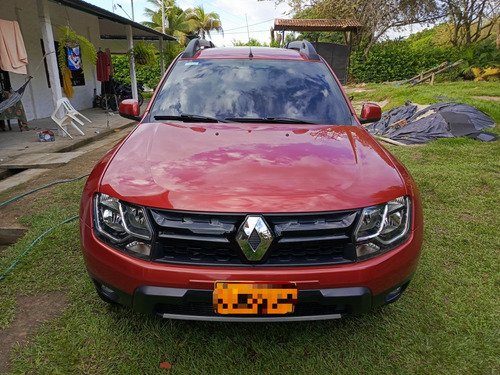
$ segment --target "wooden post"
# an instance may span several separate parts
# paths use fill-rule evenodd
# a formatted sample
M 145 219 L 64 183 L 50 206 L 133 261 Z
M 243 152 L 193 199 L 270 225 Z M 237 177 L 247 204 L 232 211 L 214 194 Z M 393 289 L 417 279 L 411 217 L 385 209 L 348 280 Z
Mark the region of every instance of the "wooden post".
M 418 81 L 414 82 L 409 86 L 412 87 L 420 83 L 428 80 L 432 78 L 433 81 L 434 77 L 434 76 L 446 71 L 464 62 L 462 61 L 464 60 L 460 60 L 454 63 L 455 64 L 448 65 L 442 69 L 439 70 L 433 73 L 426 76 L 422 79 Z
M 430 84 L 431 86 L 434 85 L 435 73 L 432 73 L 431 78 Z

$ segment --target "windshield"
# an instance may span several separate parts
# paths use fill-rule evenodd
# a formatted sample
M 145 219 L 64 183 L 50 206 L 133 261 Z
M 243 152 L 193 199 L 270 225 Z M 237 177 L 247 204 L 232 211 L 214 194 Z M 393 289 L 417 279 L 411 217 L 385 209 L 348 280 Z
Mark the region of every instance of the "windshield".
M 340 89 L 330 72 L 323 63 L 304 61 L 223 59 L 209 60 L 179 60 L 165 81 L 151 109 L 151 119 L 162 120 L 183 115 L 212 118 L 222 121 L 226 120 L 235 121 L 249 119 L 284 119 L 322 124 L 353 124 L 352 116 Z

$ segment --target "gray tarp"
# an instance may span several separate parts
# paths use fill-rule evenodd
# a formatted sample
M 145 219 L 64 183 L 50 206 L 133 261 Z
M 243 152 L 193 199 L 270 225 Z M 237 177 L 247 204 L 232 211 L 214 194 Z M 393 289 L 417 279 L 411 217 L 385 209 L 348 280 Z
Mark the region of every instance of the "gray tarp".
M 466 136 L 485 141 L 489 141 L 498 139 L 498 135 L 483 131 L 484 128 L 493 128 L 495 125 L 494 121 L 487 115 L 476 108 L 467 104 L 451 102 L 434 104 L 417 113 L 417 106 L 408 101 L 404 105 L 383 113 L 380 121 L 366 126 L 366 128 L 371 134 L 380 135 L 407 144 L 424 143 L 439 138 L 450 138 L 460 136 Z

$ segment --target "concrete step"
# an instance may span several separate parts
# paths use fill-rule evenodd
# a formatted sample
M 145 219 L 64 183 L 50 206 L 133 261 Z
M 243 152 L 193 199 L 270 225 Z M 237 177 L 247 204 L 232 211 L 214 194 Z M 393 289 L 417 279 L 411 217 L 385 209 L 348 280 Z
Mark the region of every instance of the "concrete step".
M 31 153 L 17 156 L 7 161 L 0 163 L 0 168 L 9 169 L 18 169 L 41 168 L 54 168 L 66 164 L 71 160 L 83 154 L 83 152 L 68 152 L 64 153 Z

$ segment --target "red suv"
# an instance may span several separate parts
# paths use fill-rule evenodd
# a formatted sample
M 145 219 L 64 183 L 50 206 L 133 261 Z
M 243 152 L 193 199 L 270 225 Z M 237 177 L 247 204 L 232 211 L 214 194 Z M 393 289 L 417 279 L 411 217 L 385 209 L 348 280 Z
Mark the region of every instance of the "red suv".
M 372 308 L 397 300 L 404 291 L 416 269 L 421 247 L 423 226 L 420 196 L 414 181 L 401 163 L 368 134 L 359 123 L 380 119 L 380 106 L 365 105 L 358 119 L 332 70 L 307 41 L 290 43 L 283 49 L 250 47 L 214 48 L 210 42 L 194 39 L 169 68 L 144 114 L 140 117 L 137 102 L 128 99 L 120 104 L 121 116 L 141 120 L 134 130 L 99 162 L 88 179 L 81 201 L 80 226 L 84 259 L 99 296 L 108 302 L 129 306 L 138 311 L 177 319 L 244 321 L 320 320 L 367 312 Z

